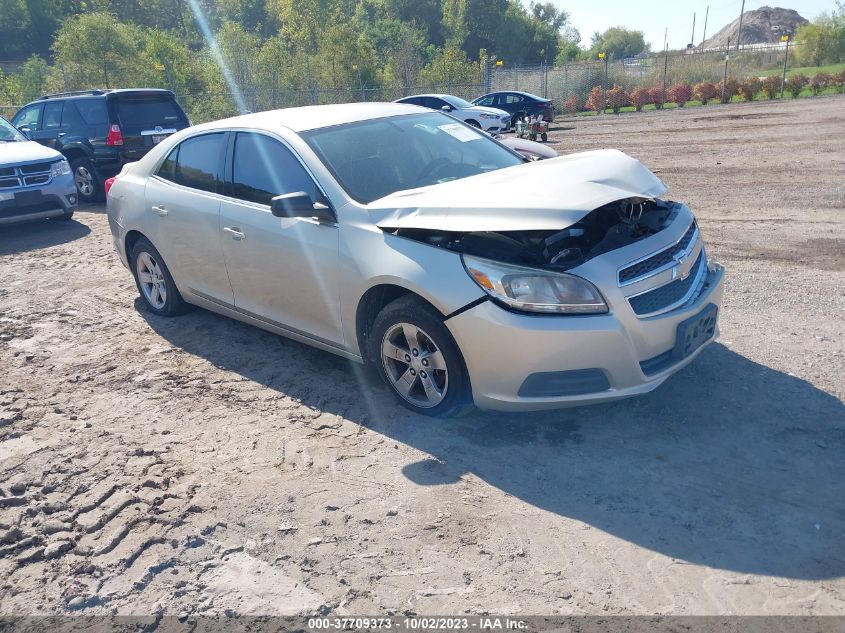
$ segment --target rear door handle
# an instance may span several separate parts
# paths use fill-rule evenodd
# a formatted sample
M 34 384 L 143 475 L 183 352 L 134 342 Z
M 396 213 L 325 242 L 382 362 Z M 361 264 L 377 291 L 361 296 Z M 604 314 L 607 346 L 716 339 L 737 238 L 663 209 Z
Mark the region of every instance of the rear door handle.
M 160 216 L 164 216 L 168 215 L 168 211 L 166 208 L 159 206 L 152 206 L 152 210 Z
M 241 240 L 245 238 L 245 234 L 241 231 L 239 227 L 224 227 L 223 231 L 231 235 L 234 240 Z

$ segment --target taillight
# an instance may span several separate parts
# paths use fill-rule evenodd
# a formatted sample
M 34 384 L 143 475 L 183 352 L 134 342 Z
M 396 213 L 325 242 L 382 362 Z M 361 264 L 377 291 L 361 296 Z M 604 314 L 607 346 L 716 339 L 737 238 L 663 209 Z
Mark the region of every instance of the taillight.
M 110 190 L 116 179 L 116 177 L 110 177 L 105 180 L 104 184 L 104 188 L 106 196 L 107 196 Z
M 111 124 L 106 141 L 107 146 L 123 146 L 123 138 L 121 129 L 118 124 Z

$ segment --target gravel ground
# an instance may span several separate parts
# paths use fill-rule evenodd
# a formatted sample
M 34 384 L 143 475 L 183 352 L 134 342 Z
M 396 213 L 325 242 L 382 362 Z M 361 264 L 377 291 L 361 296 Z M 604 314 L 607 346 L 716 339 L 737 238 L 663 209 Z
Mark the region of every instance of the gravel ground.
M 417 418 L 394 403 L 388 392 L 342 359 L 200 310 L 177 319 L 157 319 L 143 310 L 128 272 L 117 262 L 102 206 L 85 208 L 70 223 L 46 222 L 0 230 L 0 613 L 185 614 L 334 612 L 352 614 L 418 613 L 649 614 L 845 614 L 845 362 L 843 336 L 845 297 L 845 98 L 836 97 L 559 121 L 551 139 L 562 152 L 617 146 L 642 160 L 667 182 L 672 196 L 695 207 L 709 248 L 729 268 L 721 340 L 655 392 L 634 400 L 543 414 L 510 415 L 478 413 L 454 422 Z

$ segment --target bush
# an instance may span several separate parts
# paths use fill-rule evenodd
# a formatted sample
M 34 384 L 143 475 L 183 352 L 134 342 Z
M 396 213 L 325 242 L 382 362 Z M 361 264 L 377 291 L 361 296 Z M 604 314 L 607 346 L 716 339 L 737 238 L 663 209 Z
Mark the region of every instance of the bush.
M 628 97 L 624 89 L 617 85 L 607 91 L 607 98 L 608 106 L 613 110 L 614 114 L 618 114 L 621 108 L 628 105 Z
M 756 95 L 761 89 L 761 83 L 759 78 L 753 76 L 746 79 L 737 86 L 737 93 L 746 101 L 752 101 Z
M 582 109 L 583 105 L 579 96 L 578 95 L 574 95 L 564 100 L 564 111 L 571 113 L 577 113 Z
M 688 84 L 683 83 L 672 86 L 668 92 L 668 101 L 674 102 L 681 108 L 692 98 L 693 90 Z
M 836 89 L 837 93 L 841 93 L 845 92 L 845 70 L 844 70 L 832 76 L 831 83 Z
M 664 102 L 668 100 L 668 94 L 664 96 L 664 90 L 662 86 L 659 86 L 648 89 L 650 101 L 655 105 L 656 109 L 662 109 Z
M 723 104 L 731 102 L 733 96 L 738 94 L 739 86 L 739 82 L 730 78 L 725 82 L 720 81 L 717 87 L 718 96 Z M 723 89 L 723 82 L 724 84 L 724 92 Z
M 603 112 L 606 107 L 606 104 L 604 98 L 604 89 L 600 86 L 595 86 L 590 92 L 587 99 L 586 106 L 589 110 L 594 110 L 598 113 Z
M 720 94 L 717 88 L 713 83 L 705 81 L 696 85 L 694 91 L 694 95 L 705 105 L 711 100 L 715 99 L 719 93 Z
M 775 75 L 771 75 L 764 78 L 761 82 L 761 89 L 769 99 L 775 99 L 781 88 L 781 78 Z
M 628 94 L 628 99 L 638 112 L 641 111 L 644 106 L 653 102 L 649 89 L 644 88 L 636 88 Z
M 793 98 L 797 98 L 802 90 L 809 84 L 810 80 L 803 74 L 795 74 L 787 78 L 785 85 L 787 91 L 789 91 Z
M 831 74 L 823 72 L 818 72 L 812 78 L 809 84 L 814 96 L 816 96 L 825 89 L 833 85 L 833 77 Z

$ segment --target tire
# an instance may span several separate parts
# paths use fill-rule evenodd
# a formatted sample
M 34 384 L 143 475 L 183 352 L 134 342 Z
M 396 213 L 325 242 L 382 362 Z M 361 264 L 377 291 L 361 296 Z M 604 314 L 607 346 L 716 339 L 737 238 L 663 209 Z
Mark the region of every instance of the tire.
M 541 134 L 541 139 L 543 143 L 547 142 L 548 138 L 547 132 L 546 134 L 545 132 Z
M 385 306 L 376 318 L 369 336 L 369 358 L 388 388 L 402 405 L 416 413 L 432 417 L 453 417 L 465 414 L 473 408 L 468 374 L 460 351 L 438 312 L 427 303 L 413 295 L 405 295 Z
M 481 129 L 481 126 L 479 122 L 475 120 L 471 119 L 466 121 L 467 124 L 475 128 L 480 129 Z
M 170 317 L 184 313 L 188 309 L 188 305 L 182 298 L 169 271 L 160 254 L 146 238 L 141 237 L 137 240 L 132 249 L 130 261 L 133 275 L 140 295 L 148 311 L 158 316 Z
M 84 157 L 77 157 L 71 163 L 71 168 L 80 202 L 88 203 L 97 202 L 104 196 L 103 185 L 96 170 L 88 159 Z

